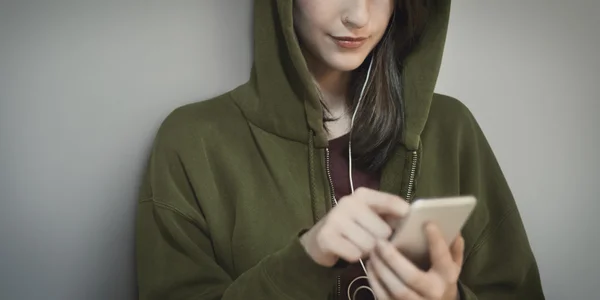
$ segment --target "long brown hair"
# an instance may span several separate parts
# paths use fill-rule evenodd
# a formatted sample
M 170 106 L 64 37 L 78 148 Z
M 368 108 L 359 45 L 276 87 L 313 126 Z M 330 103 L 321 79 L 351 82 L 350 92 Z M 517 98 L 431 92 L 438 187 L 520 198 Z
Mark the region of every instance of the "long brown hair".
M 356 107 L 371 58 L 373 62 L 370 77 L 357 113 L 352 131 L 352 147 L 353 161 L 359 169 L 370 171 L 376 171 L 380 170 L 403 138 L 404 120 L 402 72 L 404 60 L 418 39 L 424 27 L 428 13 L 427 1 L 421 0 L 399 0 L 385 34 L 370 55 L 360 67 L 355 70 L 349 87 L 348 107 L 351 113 Z M 325 123 L 331 120 L 325 117 Z

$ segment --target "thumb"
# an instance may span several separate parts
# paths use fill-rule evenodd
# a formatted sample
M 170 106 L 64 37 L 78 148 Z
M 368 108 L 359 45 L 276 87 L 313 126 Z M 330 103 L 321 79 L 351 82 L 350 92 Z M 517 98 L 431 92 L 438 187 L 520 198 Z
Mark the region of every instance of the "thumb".
M 459 235 L 452 244 L 451 249 L 451 253 L 453 261 L 459 266 L 462 266 L 464 257 L 464 249 L 465 243 L 464 238 L 460 235 Z

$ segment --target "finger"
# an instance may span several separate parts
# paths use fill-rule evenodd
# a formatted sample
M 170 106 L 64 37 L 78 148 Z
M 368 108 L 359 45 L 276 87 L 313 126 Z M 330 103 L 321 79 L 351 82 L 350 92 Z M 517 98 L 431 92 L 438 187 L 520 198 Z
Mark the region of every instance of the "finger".
M 453 244 L 452 245 L 451 250 L 452 258 L 455 264 L 462 267 L 464 256 L 464 250 L 465 242 L 463 237 L 459 235 L 455 240 Z
M 394 299 L 398 299 L 415 300 L 422 298 L 416 293 L 405 285 L 399 278 L 387 265 L 379 255 L 376 253 L 370 257 L 373 265 L 373 271 L 381 284 L 389 295 Z
M 341 258 L 350 263 L 354 263 L 358 261 L 362 256 L 362 251 L 355 245 L 351 242 L 345 238 L 341 236 L 333 236 L 327 241 L 330 246 L 328 247 L 333 254 Z
M 357 223 L 365 229 L 373 236 L 378 239 L 387 239 L 392 235 L 392 230 L 390 226 L 379 216 L 375 212 L 371 211 L 361 205 L 354 208 L 357 210 L 354 215 L 354 218 Z
M 363 254 L 371 252 L 375 247 L 376 243 L 376 239 L 365 228 L 349 219 L 346 219 L 340 226 L 339 230 L 344 237 L 351 242 L 361 250 Z
M 357 189 L 355 196 L 361 199 L 373 210 L 378 214 L 393 215 L 391 216 L 401 217 L 405 216 L 408 212 L 410 207 L 408 203 L 401 198 L 397 196 L 390 194 L 374 190 L 364 189 Z
M 390 215 L 383 215 L 382 217 L 388 226 L 394 229 L 397 228 L 399 223 L 402 219 L 402 217 L 398 217 Z
M 430 260 L 431 260 L 432 268 L 446 280 L 452 281 L 455 276 L 456 270 L 456 266 L 452 258 L 449 245 L 445 241 L 443 236 L 437 225 L 433 223 L 428 223 L 425 227 L 425 229 L 429 244 Z
M 386 290 L 380 282 L 376 272 L 374 270 L 372 264 L 373 263 L 369 260 L 367 263 L 368 278 L 369 284 L 373 291 L 375 295 L 377 300 L 384 300 L 391 299 L 389 295 Z
M 390 243 L 386 241 L 379 241 L 375 251 L 378 258 L 381 258 L 400 280 L 415 292 L 428 298 L 433 298 L 436 294 L 432 293 L 431 275 L 422 271 L 403 255 Z

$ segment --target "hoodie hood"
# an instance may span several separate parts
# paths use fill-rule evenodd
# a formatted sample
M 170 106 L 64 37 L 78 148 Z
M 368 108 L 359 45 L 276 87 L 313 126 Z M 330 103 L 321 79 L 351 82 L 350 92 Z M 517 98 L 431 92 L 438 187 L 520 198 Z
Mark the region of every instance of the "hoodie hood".
M 287 139 L 308 143 L 310 133 L 315 132 L 314 145 L 320 148 L 328 146 L 327 135 L 323 128 L 323 109 L 316 89 L 297 40 L 293 24 L 293 8 L 294 4 L 292 0 L 255 0 L 254 11 L 254 58 L 249 82 L 236 91 L 233 96 L 248 120 L 261 129 Z M 420 136 L 426 123 L 442 59 L 450 12 L 450 0 L 431 1 L 430 15 L 420 40 L 406 59 L 403 72 L 405 117 L 404 139 L 402 143 L 410 150 L 416 150 L 420 142 Z

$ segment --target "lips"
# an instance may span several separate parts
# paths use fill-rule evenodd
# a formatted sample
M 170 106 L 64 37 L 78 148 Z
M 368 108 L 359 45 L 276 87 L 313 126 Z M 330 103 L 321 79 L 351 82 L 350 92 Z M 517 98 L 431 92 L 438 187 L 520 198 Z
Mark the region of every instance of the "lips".
M 367 39 L 366 37 L 342 37 L 332 36 L 332 37 L 334 41 L 339 47 L 347 49 L 355 49 L 360 47 L 365 44 L 365 43 Z

